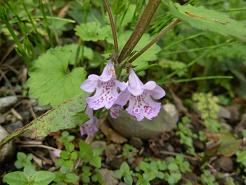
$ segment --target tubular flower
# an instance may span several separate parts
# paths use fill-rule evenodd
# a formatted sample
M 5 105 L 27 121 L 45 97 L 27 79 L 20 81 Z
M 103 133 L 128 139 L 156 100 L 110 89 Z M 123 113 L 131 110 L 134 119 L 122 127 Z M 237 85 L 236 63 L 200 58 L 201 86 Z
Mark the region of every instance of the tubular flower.
M 139 121 L 143 120 L 145 118 L 152 120 L 151 119 L 157 116 L 161 108 L 161 103 L 157 102 L 156 100 L 160 99 L 165 96 L 165 91 L 158 85 L 153 81 L 150 81 L 145 84 L 143 84 L 136 74 L 132 69 L 130 72 L 127 88 L 120 95 L 117 100 L 116 104 L 121 106 L 126 104 L 128 102 L 127 112 L 131 115 L 133 116 Z
M 105 67 L 101 75 L 102 76 L 94 75 L 96 74 L 89 75 L 87 80 L 86 80 L 81 84 L 80 88 L 87 92 L 91 93 L 95 91 L 95 94 L 92 96 L 87 98 L 87 101 L 88 107 L 94 109 L 92 110 L 97 110 L 104 107 L 109 110 L 117 99 L 119 94 L 118 91 L 118 87 L 120 90 L 124 90 L 126 88 L 126 84 L 124 82 L 120 82 L 116 80 L 116 76 L 114 66 L 113 64 L 110 60 Z
M 93 110 L 91 108 L 87 107 L 86 110 L 86 114 L 89 116 L 90 120 L 89 120 L 82 125 L 80 126 L 80 130 L 81 136 L 85 135 L 89 136 L 95 134 L 98 130 L 98 119 L 94 116 L 93 115 Z

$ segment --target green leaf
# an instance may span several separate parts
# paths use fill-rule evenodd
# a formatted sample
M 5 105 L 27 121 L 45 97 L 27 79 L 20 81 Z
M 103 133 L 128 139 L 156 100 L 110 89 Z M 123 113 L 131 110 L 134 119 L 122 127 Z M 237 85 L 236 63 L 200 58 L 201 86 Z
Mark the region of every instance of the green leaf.
M 89 163 L 93 166 L 97 168 L 100 168 L 101 166 L 101 158 L 99 154 L 96 150 L 96 149 L 93 150 L 91 146 L 83 141 L 80 141 L 79 147 L 80 147 L 79 155 L 82 161 Z
M 83 123 L 88 120 L 88 116 L 84 113 L 82 113 L 86 106 L 85 101 L 86 96 L 87 95 L 83 94 L 82 95 L 74 97 L 73 99 L 69 100 L 53 109 L 44 114 L 38 118 L 31 122 L 30 126 L 26 129 L 30 130 L 25 134 L 32 138 L 39 137 L 43 137 L 47 136 L 50 132 L 55 132 L 60 130 L 63 129 L 73 128 Z M 78 115 L 78 111 L 79 113 L 80 111 L 79 116 Z
M 72 173 L 67 173 L 65 176 L 65 181 L 68 183 L 74 183 L 74 184 L 79 181 L 79 178 L 76 174 Z
M 220 145 L 218 149 L 218 153 L 228 157 L 230 157 L 236 153 L 240 147 L 240 140 L 236 139 L 231 133 L 222 133 L 224 134 L 219 134 L 219 137 Z
M 123 17 L 122 21 L 121 22 L 121 26 L 122 28 L 126 26 L 131 22 L 132 22 L 132 20 L 134 16 L 136 8 L 136 5 L 134 4 L 130 4 L 128 7 L 128 8 L 124 16 Z
M 244 40 L 246 40 L 246 26 L 238 21 L 232 19 L 227 15 L 223 13 L 212 10 L 209 10 L 203 7 L 195 7 L 189 4 L 187 5 L 174 4 L 169 1 L 168 5 L 172 14 L 176 17 L 188 23 L 192 26 L 198 29 L 206 30 L 210 30 L 210 31 L 219 33 L 223 35 L 228 35 Z
M 76 35 L 77 35 L 82 39 L 80 40 L 87 41 L 91 41 L 106 40 L 106 39 L 111 37 L 111 30 L 109 25 L 104 26 L 100 26 L 102 25 L 97 21 L 92 22 L 84 23 L 83 23 L 75 27 Z
M 12 172 L 5 175 L 3 179 L 3 183 L 4 182 L 10 185 L 27 185 L 28 183 L 28 179 L 24 173 L 25 172 L 15 171 L 17 172 Z
M 237 162 L 243 164 L 246 169 L 246 150 L 243 151 L 238 151 L 236 154 L 237 158 Z
M 47 171 L 39 171 L 35 173 L 32 177 L 33 181 L 34 181 L 34 185 L 47 185 L 52 182 L 55 178 L 55 174 L 51 172 Z
M 29 72 L 30 77 L 27 83 L 30 88 L 30 95 L 38 99 L 41 104 L 51 104 L 53 107 L 61 103 L 65 100 L 73 97 L 81 93 L 80 84 L 84 81 L 86 76 L 86 72 L 84 68 L 80 67 L 74 68 L 70 72 L 69 68 L 69 64 L 73 66 L 75 64 L 77 49 L 77 45 L 69 45 L 62 47 L 58 47 L 50 49 L 44 54 L 37 59 L 34 64 L 34 69 Z

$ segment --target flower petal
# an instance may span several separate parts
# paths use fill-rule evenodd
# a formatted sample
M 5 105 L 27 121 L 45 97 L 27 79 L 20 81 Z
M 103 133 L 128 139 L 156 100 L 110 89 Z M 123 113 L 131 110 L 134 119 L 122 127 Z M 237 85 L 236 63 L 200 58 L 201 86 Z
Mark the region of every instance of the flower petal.
M 125 104 L 126 106 L 126 104 L 129 99 L 131 95 L 129 91 L 127 90 L 123 91 L 118 95 L 117 101 L 116 99 L 115 104 L 119 105 L 123 107 Z
M 86 135 L 91 135 L 95 134 L 98 130 L 97 125 L 98 127 L 98 119 L 94 116 L 93 115 L 93 110 L 87 106 L 86 111 L 85 111 L 88 116 L 89 116 L 90 120 L 87 121 L 82 125 L 80 127 L 81 136 Z
M 128 86 L 127 83 L 118 81 L 117 79 L 116 82 L 116 86 L 122 91 L 124 91 L 127 87 Z
M 92 74 L 93 75 L 89 75 L 87 80 L 86 80 L 81 84 L 80 88 L 87 92 L 91 92 L 90 93 L 95 91 L 96 87 L 97 87 L 98 81 L 99 76 Z
M 94 117 L 92 120 L 90 120 L 82 125 L 80 126 L 80 130 L 81 136 L 86 135 L 91 136 L 89 135 L 94 135 L 98 130 L 97 123 L 98 125 L 98 121 L 97 118 Z
M 157 86 L 150 92 L 150 95 L 155 99 L 160 99 L 166 95 L 166 94 L 163 88 L 162 89 L 159 85 L 155 85 Z
M 87 98 L 87 102 L 88 106 L 94 110 L 97 110 L 104 107 L 107 109 L 110 109 L 116 100 L 118 96 L 118 94 L 115 80 L 111 80 L 107 82 L 99 82 L 96 91 L 95 95 Z
M 138 96 L 142 94 L 144 89 L 143 88 L 143 84 L 134 71 L 134 70 L 131 69 L 129 77 L 128 91 L 133 95 L 136 96 Z
M 160 110 L 161 106 L 161 104 L 157 102 L 156 102 L 151 98 L 149 94 L 145 93 L 141 94 L 143 95 L 137 96 L 131 96 L 129 100 L 129 105 L 127 109 L 126 109 L 129 114 L 133 116 L 139 121 L 143 120 L 144 118 L 144 117 L 151 120 L 152 119 L 157 116 Z
M 144 89 L 148 90 L 152 90 L 157 86 L 156 82 L 152 81 L 148 81 L 145 85 L 144 83 Z
M 116 76 L 114 66 L 111 60 L 106 64 L 106 67 L 105 65 L 104 69 L 100 77 L 99 76 L 99 80 L 104 81 L 102 82 L 106 82 L 112 79 L 112 78 L 116 78 Z

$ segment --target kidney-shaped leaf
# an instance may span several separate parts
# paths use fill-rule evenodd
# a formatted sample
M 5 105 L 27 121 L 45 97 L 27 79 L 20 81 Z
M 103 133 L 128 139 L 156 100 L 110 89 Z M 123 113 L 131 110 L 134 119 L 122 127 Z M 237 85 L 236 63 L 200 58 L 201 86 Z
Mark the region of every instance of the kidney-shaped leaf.
M 33 71 L 32 69 L 29 73 L 30 77 L 27 83 L 30 88 L 30 95 L 38 99 L 40 104 L 50 104 L 54 106 L 58 105 L 63 102 L 63 101 L 81 93 L 80 85 L 86 77 L 86 73 L 85 69 L 81 67 L 77 67 L 70 70 L 70 67 L 75 64 L 77 50 L 78 46 L 73 44 L 62 47 L 59 47 L 50 49 L 44 54 L 39 57 L 34 63 Z

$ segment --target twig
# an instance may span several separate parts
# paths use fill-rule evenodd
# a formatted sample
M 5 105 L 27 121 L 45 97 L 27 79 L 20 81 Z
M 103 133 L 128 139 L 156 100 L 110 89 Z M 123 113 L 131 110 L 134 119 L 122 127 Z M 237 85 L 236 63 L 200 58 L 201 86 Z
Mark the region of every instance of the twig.
M 110 6 L 108 0 L 104 0 L 104 4 L 109 17 L 111 28 L 114 42 L 114 46 L 116 57 L 118 57 L 118 47 L 117 34 L 117 30 L 116 25 L 114 21 L 113 14 L 112 16 L 112 11 Z
M 176 81 L 170 82 L 173 83 L 180 83 L 189 82 L 196 81 L 207 80 L 222 79 L 233 79 L 233 76 L 200 76 L 202 77 L 197 77 L 186 79 L 174 80 Z
M 154 14 L 160 3 L 160 0 L 149 0 L 149 1 L 144 10 L 136 25 L 135 29 L 126 43 L 123 48 L 120 54 L 118 60 L 120 64 L 124 59 L 128 58 L 127 57 L 132 51 L 137 44 L 140 39 L 144 33 L 144 32 L 149 24 Z
M 30 147 L 43 148 L 50 150 L 57 150 L 57 149 L 49 146 L 43 145 L 41 145 L 37 144 L 39 145 L 33 144 L 27 144 L 23 145 L 18 145 L 21 147 Z
M 174 19 L 174 20 L 160 31 L 153 39 L 138 52 L 129 59 L 129 63 L 131 63 L 144 53 L 144 52 L 150 48 L 157 42 L 169 31 L 177 25 L 180 21 L 179 19 Z

